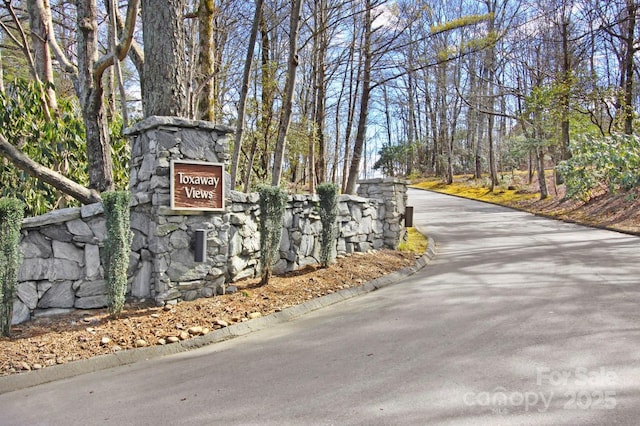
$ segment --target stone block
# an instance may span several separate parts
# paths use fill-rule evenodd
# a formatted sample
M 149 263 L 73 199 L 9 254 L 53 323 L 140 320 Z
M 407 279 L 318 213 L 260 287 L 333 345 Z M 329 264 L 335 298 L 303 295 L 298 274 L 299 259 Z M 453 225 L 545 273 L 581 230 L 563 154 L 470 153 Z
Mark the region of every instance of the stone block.
M 25 259 L 34 258 L 47 258 L 52 256 L 53 252 L 50 240 L 46 239 L 42 234 L 34 230 L 28 232 L 27 236 L 23 238 L 19 245 L 21 251 Z
M 234 256 L 230 258 L 229 267 L 229 274 L 233 277 L 235 277 L 247 267 L 248 261 L 243 258 L 238 256 Z
M 95 203 L 91 204 L 85 205 L 80 208 L 80 214 L 81 218 L 85 218 L 92 217 L 98 215 L 100 215 L 104 213 L 104 207 L 102 203 Z
M 29 281 L 18 284 L 17 289 L 17 296 L 20 301 L 30 309 L 36 309 L 39 297 L 38 296 L 37 285 L 34 281 Z
M 282 232 L 279 249 L 281 252 L 285 252 L 289 251 L 291 246 L 291 242 L 289 237 L 289 233 L 285 228 L 284 232 Z M 259 240 L 258 243 L 258 247 L 257 247 L 259 250 Z M 247 239 L 247 242 L 251 240 Z M 254 250 L 252 251 L 256 251 L 258 250 Z
M 174 282 L 199 280 L 205 278 L 208 272 L 210 266 L 205 263 L 195 263 L 193 257 L 193 252 L 184 248 L 183 250 L 174 250 L 170 259 L 170 263 L 167 272 L 168 277 Z
M 152 263 L 148 261 L 143 261 L 142 265 L 135 275 L 132 283 L 131 292 L 131 296 L 138 298 L 145 298 L 150 297 L 151 293 L 151 283 L 152 267 Z
M 29 281 L 38 281 L 48 279 L 49 277 L 53 262 L 52 259 L 30 258 L 32 259 L 24 259 L 18 272 L 18 282 Z
M 143 181 L 148 181 L 153 174 L 155 159 L 155 155 L 147 153 L 143 156 L 143 160 L 138 171 L 137 176 L 138 180 L 142 182 Z
M 80 297 L 76 299 L 75 304 L 75 308 L 80 309 L 93 309 L 102 308 L 108 306 L 108 295 L 104 294 L 100 295 L 90 296 L 84 297 Z
M 205 148 L 209 143 L 208 136 L 208 132 L 206 133 L 201 131 L 188 129 L 184 129 L 181 133 L 182 139 L 180 146 L 180 151 L 184 157 L 188 159 L 201 160 L 205 159 Z
M 94 235 L 92 231 L 88 225 L 83 220 L 79 219 L 75 219 L 66 223 L 67 228 L 70 233 L 74 235 L 74 237 L 78 237 L 86 239 L 91 239 Z
M 79 248 L 71 243 L 67 243 L 54 241 L 52 242 L 53 254 L 56 259 L 64 259 L 72 261 L 78 264 L 84 264 L 85 258 L 85 254 L 83 249 Z
M 72 281 L 55 282 L 48 291 L 46 291 L 38 303 L 38 308 L 70 308 L 74 307 L 75 301 L 75 296 L 72 287 Z
M 148 243 L 147 240 L 148 242 L 147 236 L 137 230 L 133 230 L 133 237 L 131 246 L 131 250 L 134 251 L 138 251 L 142 249 L 147 247 Z
M 169 176 L 164 176 L 156 174 L 154 174 L 151 178 L 150 180 L 149 187 L 151 190 L 155 190 L 158 188 L 170 188 L 170 181 L 168 177 Z
M 13 303 L 13 310 L 12 314 L 11 325 L 21 324 L 30 320 L 31 316 L 31 312 L 29 308 L 23 303 L 19 300 L 15 300 Z
M 255 236 L 258 231 L 258 225 L 255 221 L 251 220 L 247 220 L 243 226 L 237 229 L 242 237 L 246 238 Z
M 303 235 L 301 243 L 298 251 L 298 257 L 301 258 L 311 255 L 313 252 L 315 241 L 314 236 L 310 235 Z
M 174 249 L 184 249 L 190 247 L 191 238 L 187 232 L 180 230 L 172 233 L 170 237 L 170 241 L 171 245 Z
M 360 242 L 356 243 L 356 251 L 359 252 L 365 253 L 372 249 L 372 247 L 370 243 L 365 241 L 364 242 Z
M 80 218 L 80 208 L 65 208 L 63 209 L 55 210 L 40 216 L 28 217 L 23 220 L 23 229 L 28 229 L 44 227 L 50 225 L 62 224 L 69 221 Z
M 159 148 L 163 150 L 168 150 L 177 146 L 178 140 L 175 132 L 162 130 L 155 132 L 156 139 L 158 144 Z
M 73 242 L 73 236 L 67 229 L 65 225 L 51 225 L 53 226 L 48 226 L 41 229 L 40 231 L 43 235 L 52 240 L 62 242 Z
M 82 282 L 76 291 L 75 296 L 78 297 L 89 297 L 108 294 L 108 289 L 107 284 L 105 280 L 97 280 L 95 281 L 88 281 Z
M 186 292 L 191 290 L 195 290 L 199 289 L 203 287 L 205 283 L 203 280 L 195 280 L 197 281 L 179 282 L 178 281 L 176 288 L 181 292 Z
M 288 266 L 288 262 L 284 259 L 281 259 L 276 262 L 276 264 L 272 266 L 272 273 L 276 275 L 280 275 L 285 273 L 289 270 Z
M 235 227 L 232 227 L 230 231 L 229 245 L 228 252 L 229 256 L 234 256 L 238 255 L 242 253 L 243 245 L 243 239 Z
M 53 283 L 49 281 L 41 281 L 37 283 L 38 299 L 40 299 L 44 294 L 47 291 L 52 287 Z
M 370 216 L 366 216 L 368 217 L 363 217 L 361 221 L 360 220 L 359 228 L 358 232 L 367 235 L 371 233 L 373 228 L 372 225 L 372 220 Z
M 49 279 L 54 281 L 59 280 L 78 280 L 84 278 L 84 269 L 77 262 L 65 259 L 59 259 L 55 258 L 57 259 L 53 259 L 52 268 Z
M 224 286 L 224 285 L 226 281 L 224 274 L 213 279 L 207 279 L 207 286 L 214 288 L 218 288 L 220 286 Z

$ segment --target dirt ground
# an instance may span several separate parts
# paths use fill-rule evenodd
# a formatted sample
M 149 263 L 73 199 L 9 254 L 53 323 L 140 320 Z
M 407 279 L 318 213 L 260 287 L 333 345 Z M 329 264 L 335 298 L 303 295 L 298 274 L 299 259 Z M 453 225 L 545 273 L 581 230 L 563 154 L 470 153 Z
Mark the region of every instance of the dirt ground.
M 363 254 L 358 253 L 338 259 L 337 263 L 325 269 L 313 265 L 283 276 L 273 276 L 267 285 L 259 286 L 259 279 L 245 280 L 234 284 L 239 290 L 235 293 L 162 307 L 143 305 L 128 305 L 119 319 L 110 318 L 106 310 L 79 311 L 55 317 L 38 318 L 30 322 L 12 327 L 12 339 L 0 338 L 0 375 L 14 374 L 137 347 L 168 344 L 207 333 L 213 330 L 256 317 L 269 314 L 342 289 L 361 285 L 366 282 L 415 263 L 416 253 L 388 250 L 379 251 Z

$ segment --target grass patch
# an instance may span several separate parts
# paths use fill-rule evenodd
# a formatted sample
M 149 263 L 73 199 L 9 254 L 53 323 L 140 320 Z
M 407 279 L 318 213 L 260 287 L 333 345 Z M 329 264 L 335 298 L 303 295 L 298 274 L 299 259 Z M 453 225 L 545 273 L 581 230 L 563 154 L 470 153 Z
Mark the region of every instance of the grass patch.
M 411 228 L 407 228 L 407 232 L 408 236 L 407 241 L 400 243 L 398 249 L 401 251 L 406 251 L 413 252 L 418 254 L 422 254 L 427 250 L 428 239 L 423 235 L 414 227 L 409 227 Z
M 531 193 L 524 193 L 515 189 L 509 189 L 501 186 L 497 186 L 494 191 L 490 191 L 482 182 L 471 180 L 465 181 L 454 181 L 450 186 L 437 179 L 430 179 L 410 186 L 411 187 L 430 190 L 437 192 L 478 200 L 504 205 L 511 205 L 520 201 L 535 198 L 539 195 Z

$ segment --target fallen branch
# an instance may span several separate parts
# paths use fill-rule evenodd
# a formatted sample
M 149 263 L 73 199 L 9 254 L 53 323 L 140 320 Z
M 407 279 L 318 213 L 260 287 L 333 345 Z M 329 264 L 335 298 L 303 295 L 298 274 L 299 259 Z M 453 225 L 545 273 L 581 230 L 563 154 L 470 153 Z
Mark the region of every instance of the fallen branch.
M 0 154 L 8 159 L 17 167 L 23 170 L 33 177 L 54 187 L 84 204 L 96 203 L 101 201 L 100 195 L 97 191 L 89 189 L 46 167 L 36 162 L 27 156 L 6 140 L 5 136 L 0 133 Z

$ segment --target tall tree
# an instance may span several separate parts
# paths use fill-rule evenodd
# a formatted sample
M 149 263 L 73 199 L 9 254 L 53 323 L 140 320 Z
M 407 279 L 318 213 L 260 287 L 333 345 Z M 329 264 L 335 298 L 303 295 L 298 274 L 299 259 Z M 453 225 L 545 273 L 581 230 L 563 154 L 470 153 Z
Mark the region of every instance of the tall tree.
M 144 78 L 142 82 L 143 104 L 143 110 L 146 117 L 156 115 L 185 117 L 188 111 L 187 106 L 185 56 L 185 42 L 183 30 L 183 20 L 184 0 L 142 0 L 142 14 L 144 49 Z
M 196 80 L 197 106 L 197 118 L 202 120 L 211 121 L 215 121 L 215 105 L 216 95 L 213 82 L 215 69 L 214 65 L 215 59 L 214 45 L 213 41 L 214 35 L 214 24 L 215 4 L 215 0 L 199 0 L 199 4 L 197 13 L 198 19 L 199 36 L 198 63 Z
M 296 81 L 296 72 L 298 65 L 298 40 L 300 25 L 302 0 L 293 0 L 291 7 L 289 33 L 289 56 L 282 107 L 274 157 L 274 162 L 271 186 L 279 186 L 282 174 L 282 170 L 285 152 L 286 139 L 290 124 L 293 105 L 293 98 Z
M 371 43 L 373 27 L 373 4 L 372 0 L 365 0 L 365 5 L 363 27 L 364 25 L 363 43 L 360 50 L 361 57 L 363 58 L 362 67 L 361 90 L 359 112 L 359 116 L 352 157 L 349 168 L 349 171 L 344 193 L 354 194 L 356 189 L 356 183 L 359 175 L 364 144 L 366 137 L 368 115 L 371 90 L 372 52 Z
M 238 104 L 237 121 L 231 166 L 231 171 L 230 175 L 231 179 L 231 188 L 235 188 L 237 179 L 244 130 L 246 102 L 249 90 L 249 81 L 253 62 L 253 58 L 256 41 L 262 15 L 263 0 L 256 0 L 253 20 L 244 64 L 240 95 Z
M 49 32 L 53 30 L 51 26 L 51 11 L 47 0 L 28 0 L 27 7 L 29 14 L 29 20 L 32 44 L 32 49 L 34 53 L 35 70 L 39 80 L 45 84 L 45 101 L 49 110 L 53 115 L 57 110 L 57 98 L 54 87 L 52 57 L 48 42 Z

